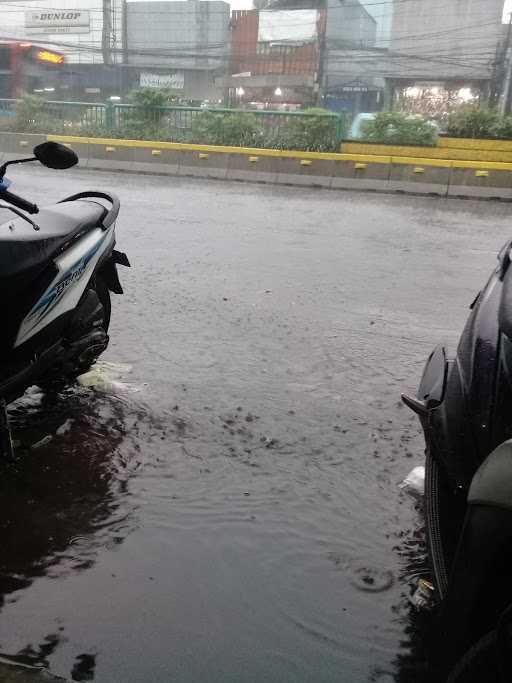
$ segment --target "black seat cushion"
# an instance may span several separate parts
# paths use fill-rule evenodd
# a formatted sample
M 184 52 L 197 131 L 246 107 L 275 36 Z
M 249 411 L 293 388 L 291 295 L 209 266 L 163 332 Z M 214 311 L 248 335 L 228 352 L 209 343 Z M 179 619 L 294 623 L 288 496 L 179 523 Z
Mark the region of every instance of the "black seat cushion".
M 99 225 L 105 213 L 105 209 L 101 204 L 91 201 L 79 200 L 72 202 L 66 202 L 43 209 L 31 219 L 41 228 L 37 232 L 30 224 L 7 209 L 0 208 L 0 279 L 0 283 L 5 285 L 7 280 L 16 279 L 28 273 L 35 275 L 45 266 L 54 253 L 70 239 L 85 230 Z

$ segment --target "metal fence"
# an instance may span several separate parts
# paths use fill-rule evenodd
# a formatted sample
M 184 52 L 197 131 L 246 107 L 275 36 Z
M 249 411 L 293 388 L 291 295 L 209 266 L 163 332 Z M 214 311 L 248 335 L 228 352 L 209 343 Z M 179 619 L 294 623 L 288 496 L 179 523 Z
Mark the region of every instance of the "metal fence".
M 256 121 L 262 139 L 269 141 L 276 140 L 288 129 L 293 122 L 315 120 L 325 122 L 331 144 L 339 145 L 346 131 L 346 118 L 342 115 L 329 112 L 295 112 L 217 108 L 184 107 L 178 106 L 152 107 L 129 104 L 47 101 L 42 101 L 35 98 L 26 98 L 22 100 L 0 99 L 0 130 L 15 130 L 21 132 L 33 132 L 98 136 L 153 138 L 172 141 L 203 142 L 193 139 L 195 132 L 194 121 L 201 116 L 203 122 L 207 112 L 214 121 L 238 115 L 240 127 L 244 128 L 244 116 L 248 126 Z

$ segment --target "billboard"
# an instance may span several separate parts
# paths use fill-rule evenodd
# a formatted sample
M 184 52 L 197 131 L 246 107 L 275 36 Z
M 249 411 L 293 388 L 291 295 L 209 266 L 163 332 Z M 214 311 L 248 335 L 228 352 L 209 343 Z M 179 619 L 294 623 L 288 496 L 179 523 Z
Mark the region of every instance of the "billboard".
M 141 72 L 140 77 L 140 87 L 159 88 L 169 88 L 179 90 L 184 89 L 184 71 L 178 71 L 171 74 L 159 74 L 147 72 Z
M 90 29 L 90 15 L 89 11 L 79 10 L 63 10 L 59 11 L 41 10 L 25 12 L 25 26 L 27 33 L 33 34 L 82 33 L 89 33 Z
M 263 10 L 259 12 L 258 42 L 284 43 L 299 43 L 310 42 L 316 39 L 317 33 L 318 14 L 316 9 L 305 9 L 301 10 Z

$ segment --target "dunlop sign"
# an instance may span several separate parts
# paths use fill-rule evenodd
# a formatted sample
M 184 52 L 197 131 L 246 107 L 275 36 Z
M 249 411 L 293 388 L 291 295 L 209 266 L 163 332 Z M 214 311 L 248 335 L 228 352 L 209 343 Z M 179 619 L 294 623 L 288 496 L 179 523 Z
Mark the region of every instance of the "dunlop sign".
M 74 10 L 41 10 L 37 11 L 29 11 L 25 12 L 25 25 L 27 33 L 36 34 L 44 33 L 48 34 L 67 33 L 88 33 L 90 30 L 90 15 L 89 11 Z

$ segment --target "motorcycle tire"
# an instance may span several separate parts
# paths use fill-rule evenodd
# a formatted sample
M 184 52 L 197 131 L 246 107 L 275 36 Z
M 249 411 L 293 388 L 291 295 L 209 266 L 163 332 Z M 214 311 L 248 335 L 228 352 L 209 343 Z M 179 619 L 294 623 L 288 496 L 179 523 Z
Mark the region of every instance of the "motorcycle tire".
M 427 549 L 430 563 L 433 573 L 435 586 L 440 600 L 444 598 L 447 592 L 448 584 L 448 578 L 447 559 L 443 547 L 443 535 L 441 529 L 441 498 L 445 495 L 443 483 L 439 467 L 427 448 L 425 467 L 425 509 L 426 527 Z
M 442 601 L 447 594 L 449 574 L 455 555 L 466 512 L 466 501 L 464 493 L 449 482 L 448 478 L 427 447 L 425 467 L 425 508 L 427 551 L 439 600 Z
M 460 659 L 452 670 L 447 680 L 447 683 L 503 683 L 503 678 L 500 673 L 498 666 L 498 659 L 496 655 L 496 631 L 493 630 L 485 635 L 466 652 Z

